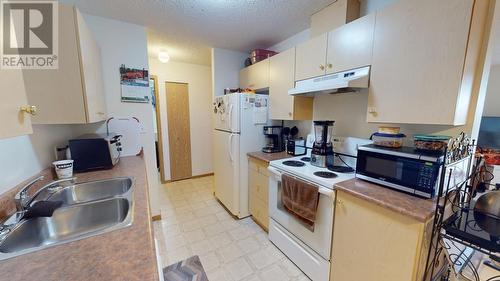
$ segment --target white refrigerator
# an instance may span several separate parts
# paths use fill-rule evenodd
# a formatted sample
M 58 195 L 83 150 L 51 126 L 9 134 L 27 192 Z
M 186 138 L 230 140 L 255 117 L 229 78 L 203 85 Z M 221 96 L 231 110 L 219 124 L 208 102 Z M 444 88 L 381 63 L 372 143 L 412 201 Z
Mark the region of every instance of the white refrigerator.
M 268 95 L 263 95 L 236 93 L 215 97 L 213 105 L 214 107 L 214 160 L 215 194 L 216 198 L 235 216 L 239 218 L 243 218 L 249 216 L 248 164 L 247 153 L 261 150 L 265 141 L 263 133 L 263 126 L 267 124 L 268 108 Z

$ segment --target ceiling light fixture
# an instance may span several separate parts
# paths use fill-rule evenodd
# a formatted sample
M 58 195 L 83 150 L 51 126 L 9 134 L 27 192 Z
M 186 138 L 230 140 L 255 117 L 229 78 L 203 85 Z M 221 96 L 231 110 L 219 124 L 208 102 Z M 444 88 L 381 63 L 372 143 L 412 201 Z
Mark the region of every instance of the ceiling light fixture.
M 158 54 L 158 60 L 163 63 L 168 63 L 170 59 L 170 58 L 169 54 L 165 51 L 160 51 Z

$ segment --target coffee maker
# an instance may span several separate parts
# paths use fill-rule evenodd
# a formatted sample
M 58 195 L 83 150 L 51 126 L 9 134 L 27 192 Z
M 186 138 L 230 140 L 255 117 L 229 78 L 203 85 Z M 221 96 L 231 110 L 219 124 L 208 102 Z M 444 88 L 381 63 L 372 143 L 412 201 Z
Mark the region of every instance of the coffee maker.
M 262 151 L 266 153 L 271 153 L 280 152 L 284 151 L 284 145 L 283 138 L 282 134 L 283 128 L 282 126 L 264 126 L 263 128 L 263 132 L 265 136 L 266 144 L 264 148 L 262 148 Z
M 333 130 L 333 125 L 335 121 L 314 121 L 314 127 L 315 139 L 312 150 L 311 155 L 311 165 L 319 167 L 326 167 L 334 165 L 334 155 L 333 146 L 331 141 Z

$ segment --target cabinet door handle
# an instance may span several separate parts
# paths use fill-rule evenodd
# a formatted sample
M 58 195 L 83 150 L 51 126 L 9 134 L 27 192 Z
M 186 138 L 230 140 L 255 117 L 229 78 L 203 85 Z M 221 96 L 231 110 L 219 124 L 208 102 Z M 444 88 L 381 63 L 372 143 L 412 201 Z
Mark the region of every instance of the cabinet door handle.
M 324 65 L 320 65 L 319 67 L 322 71 L 323 69 L 324 71 L 325 67 Z
M 328 63 L 327 66 L 330 70 L 331 69 L 333 68 L 333 65 L 330 63 Z
M 287 114 L 290 116 L 292 116 L 292 113 L 290 112 Z
M 37 107 L 33 105 L 27 105 L 29 106 L 24 106 L 20 108 L 20 111 L 31 115 L 33 116 L 36 115 L 37 111 Z

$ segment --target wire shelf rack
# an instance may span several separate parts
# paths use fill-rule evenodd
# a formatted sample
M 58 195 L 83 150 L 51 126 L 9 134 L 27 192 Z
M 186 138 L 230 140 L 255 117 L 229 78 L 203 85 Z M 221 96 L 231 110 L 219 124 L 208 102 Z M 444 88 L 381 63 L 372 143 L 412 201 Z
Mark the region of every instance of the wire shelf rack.
M 463 134 L 451 141 L 445 151 L 445 161 L 441 170 L 441 175 L 435 202 L 435 210 L 424 280 L 437 280 L 436 275 L 442 280 L 450 280 L 450 273 L 457 277 L 464 277 L 473 281 L 500 281 L 500 273 L 485 280 L 481 279 L 478 272 L 478 263 L 473 261 L 473 256 L 476 251 L 495 259 L 500 260 L 500 239 L 488 233 L 481 228 L 476 221 L 474 210 L 475 198 L 478 194 L 477 185 L 479 178 L 483 175 L 484 171 L 480 169 L 480 158 L 474 156 L 476 146 L 474 141 Z M 460 165 L 454 165 L 461 162 L 465 168 L 462 172 L 457 169 Z M 457 172 L 463 173 L 460 181 L 456 181 Z M 468 271 L 468 276 L 463 275 L 464 271 Z M 439 272 L 443 272 L 444 267 L 444 274 L 436 274 Z

